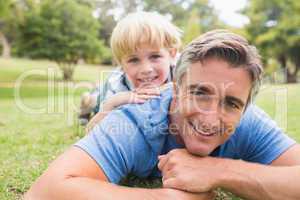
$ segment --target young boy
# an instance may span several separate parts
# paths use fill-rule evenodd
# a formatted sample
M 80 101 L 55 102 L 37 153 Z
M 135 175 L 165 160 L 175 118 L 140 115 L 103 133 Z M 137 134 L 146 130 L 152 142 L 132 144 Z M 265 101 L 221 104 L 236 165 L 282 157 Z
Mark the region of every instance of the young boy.
M 111 40 L 111 46 L 113 55 L 115 60 L 120 67 L 109 76 L 106 82 L 98 91 L 98 101 L 95 111 L 96 114 L 86 127 L 88 131 L 103 118 L 106 113 L 119 106 L 130 103 L 142 103 L 151 98 L 153 98 L 160 94 L 159 87 L 171 80 L 171 72 L 177 52 L 181 44 L 180 35 L 181 37 L 181 30 L 159 14 L 150 12 L 137 12 L 128 15 L 118 22 L 112 33 Z M 95 103 L 90 96 L 89 96 L 91 105 Z M 92 95 L 96 96 L 94 92 Z

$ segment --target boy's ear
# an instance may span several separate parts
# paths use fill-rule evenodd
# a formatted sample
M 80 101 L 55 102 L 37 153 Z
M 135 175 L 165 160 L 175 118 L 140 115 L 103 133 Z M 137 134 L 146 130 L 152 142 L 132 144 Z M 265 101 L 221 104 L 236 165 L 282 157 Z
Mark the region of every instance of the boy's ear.
M 175 58 L 177 53 L 177 49 L 175 48 L 170 48 L 169 51 L 171 57 L 174 58 Z

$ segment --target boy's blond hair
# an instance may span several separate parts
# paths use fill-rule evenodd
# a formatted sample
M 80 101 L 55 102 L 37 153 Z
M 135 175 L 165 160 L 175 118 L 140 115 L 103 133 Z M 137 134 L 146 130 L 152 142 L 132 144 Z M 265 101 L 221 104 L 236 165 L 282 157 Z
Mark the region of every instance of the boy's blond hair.
M 163 16 L 157 13 L 151 12 L 137 12 L 128 14 L 125 18 L 121 19 L 117 24 L 112 33 L 111 40 L 111 45 L 112 51 L 114 58 L 119 65 L 123 57 L 137 51 L 137 50 L 142 44 L 146 44 L 152 47 L 159 48 L 175 48 L 177 51 L 181 45 L 181 39 L 180 39 L 182 31 L 174 25 Z

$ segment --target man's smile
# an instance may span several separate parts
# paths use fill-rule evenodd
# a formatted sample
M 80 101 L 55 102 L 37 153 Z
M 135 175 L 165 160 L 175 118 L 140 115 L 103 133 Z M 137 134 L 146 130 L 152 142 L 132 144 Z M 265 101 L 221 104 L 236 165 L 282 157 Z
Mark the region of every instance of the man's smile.
M 202 127 L 200 125 L 196 125 L 196 124 L 189 120 L 188 119 L 188 123 L 196 133 L 202 136 L 206 137 L 210 137 L 215 135 L 219 132 L 215 131 L 211 132 L 212 131 L 204 131 Z

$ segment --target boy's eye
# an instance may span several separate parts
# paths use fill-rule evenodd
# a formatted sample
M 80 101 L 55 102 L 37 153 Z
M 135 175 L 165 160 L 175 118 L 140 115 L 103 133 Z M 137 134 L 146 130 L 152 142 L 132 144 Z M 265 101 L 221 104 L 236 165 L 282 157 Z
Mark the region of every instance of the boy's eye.
M 149 57 L 152 59 L 157 59 L 161 57 L 162 56 L 158 54 L 154 54 Z
M 140 60 L 137 58 L 131 58 L 126 62 L 131 63 L 136 63 Z

